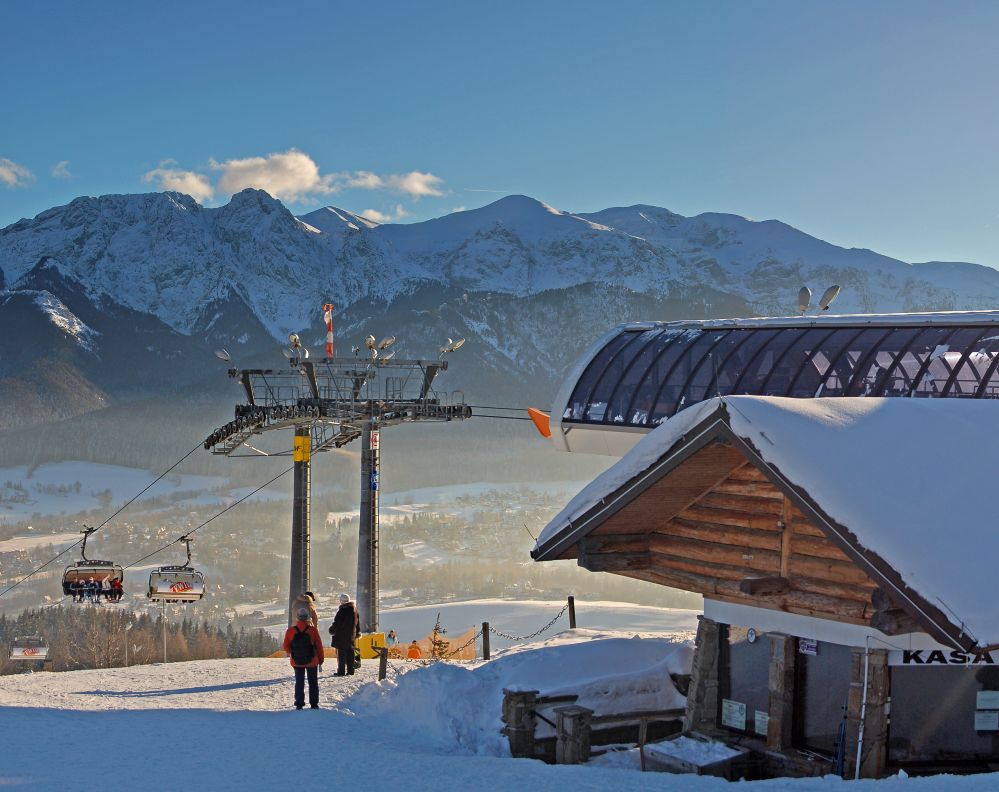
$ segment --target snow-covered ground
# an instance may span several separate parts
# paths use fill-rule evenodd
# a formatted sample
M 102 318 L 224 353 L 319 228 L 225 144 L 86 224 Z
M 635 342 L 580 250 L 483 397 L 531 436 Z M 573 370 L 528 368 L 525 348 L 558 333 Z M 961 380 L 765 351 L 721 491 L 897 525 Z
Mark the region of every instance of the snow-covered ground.
M 729 789 L 729 783 L 715 778 L 638 772 L 636 751 L 626 751 L 571 768 L 509 758 L 499 719 L 502 687 L 532 687 L 547 693 L 580 692 L 581 702 L 600 711 L 612 700 L 617 705 L 674 706 L 679 699 L 667 676 L 689 664 L 690 642 L 669 635 L 641 638 L 586 629 L 555 635 L 545 642 L 507 651 L 489 663 L 420 665 L 394 661 L 388 680 L 377 683 L 375 663 L 365 663 L 356 677 L 335 678 L 329 664 L 320 678 L 321 710 L 293 711 L 291 672 L 284 659 L 219 660 L 54 674 L 45 673 L 0 677 L 0 786 L 29 790 L 66 790 L 108 783 L 121 790 L 183 786 L 206 790 L 275 790 L 303 784 L 320 788 L 342 785 L 436 791 L 444 784 L 453 788 L 499 790 L 548 789 L 708 792 Z M 781 792 L 824 792 L 833 788 L 895 792 L 984 792 L 996 789 L 999 775 L 850 782 L 830 778 L 752 782 L 754 787 Z

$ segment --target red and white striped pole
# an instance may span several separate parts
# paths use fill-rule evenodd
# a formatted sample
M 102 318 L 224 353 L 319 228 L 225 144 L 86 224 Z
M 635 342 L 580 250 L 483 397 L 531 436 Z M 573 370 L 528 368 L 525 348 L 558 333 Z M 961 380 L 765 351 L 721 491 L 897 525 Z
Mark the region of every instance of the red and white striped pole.
M 326 350 L 326 358 L 333 358 L 334 354 L 333 329 L 332 320 L 334 304 L 325 304 L 323 307 L 323 316 L 327 327 Z

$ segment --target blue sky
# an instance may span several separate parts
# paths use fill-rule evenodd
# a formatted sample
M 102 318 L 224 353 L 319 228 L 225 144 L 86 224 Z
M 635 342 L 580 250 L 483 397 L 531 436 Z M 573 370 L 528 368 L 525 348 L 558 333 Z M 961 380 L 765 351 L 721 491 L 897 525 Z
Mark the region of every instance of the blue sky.
M 870 248 L 907 260 L 968 260 L 999 267 L 999 46 L 999 4 L 988 2 L 468 2 L 177 2 L 163 3 L 6 1 L 0 33 L 0 226 L 82 195 L 183 188 L 211 206 L 226 202 L 230 191 L 251 184 L 272 190 L 297 214 L 328 204 L 406 223 L 488 203 L 503 194 L 524 193 L 571 212 L 646 202 L 688 215 L 710 210 L 779 219 L 836 244 Z

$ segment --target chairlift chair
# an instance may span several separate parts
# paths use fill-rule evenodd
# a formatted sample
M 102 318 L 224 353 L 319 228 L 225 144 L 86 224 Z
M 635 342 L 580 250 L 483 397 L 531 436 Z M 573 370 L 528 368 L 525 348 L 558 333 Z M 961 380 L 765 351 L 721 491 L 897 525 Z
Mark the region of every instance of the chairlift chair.
M 14 637 L 9 649 L 9 660 L 14 661 L 23 661 L 38 662 L 45 661 L 49 650 L 46 642 L 41 636 L 34 636 Z
M 184 565 L 159 567 L 151 571 L 147 595 L 151 602 L 167 602 L 190 603 L 198 601 L 204 596 L 206 587 L 203 573 L 190 566 L 191 559 L 190 538 L 182 537 L 179 541 L 184 542 L 187 550 L 187 561 Z
M 123 582 L 123 570 L 121 566 L 111 561 L 88 559 L 86 555 L 86 544 L 88 537 L 97 529 L 85 527 L 81 532 L 84 536 L 81 552 L 82 560 L 66 567 L 63 577 L 62 586 L 64 595 L 70 596 L 79 595 L 82 591 L 78 584 L 85 585 L 92 579 L 101 585 L 103 594 L 106 590 L 104 586 L 106 582 L 117 580 Z M 84 601 L 82 595 L 78 601 Z

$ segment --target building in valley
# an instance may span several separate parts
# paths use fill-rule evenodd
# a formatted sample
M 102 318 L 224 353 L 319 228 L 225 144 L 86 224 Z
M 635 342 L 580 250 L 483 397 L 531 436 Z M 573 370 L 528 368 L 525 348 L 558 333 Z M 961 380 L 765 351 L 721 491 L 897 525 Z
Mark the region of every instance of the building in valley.
M 988 769 L 999 763 L 999 609 L 993 605 L 988 581 L 999 560 L 999 534 L 989 496 L 999 456 L 994 438 L 999 427 L 999 406 L 992 401 L 999 358 L 997 313 L 906 317 L 870 317 L 877 332 L 858 326 L 869 317 L 809 319 L 788 350 L 762 364 L 759 350 L 741 358 L 750 375 L 728 363 L 739 348 L 767 346 L 748 337 L 730 340 L 728 353 L 705 356 L 727 342 L 713 328 L 687 328 L 687 366 L 676 359 L 654 388 L 674 405 L 641 424 L 612 420 L 622 399 L 620 382 L 631 382 L 630 406 L 641 401 L 640 351 L 662 326 L 640 330 L 647 342 L 625 339 L 616 354 L 633 345 L 631 359 L 621 362 L 613 388 L 591 372 L 614 368 L 611 356 L 591 352 L 562 392 L 566 402 L 555 439 L 566 447 L 610 445 L 630 434 L 625 455 L 574 498 L 543 531 L 532 554 L 535 560 L 576 559 L 579 565 L 703 594 L 704 600 L 684 728 L 716 734 L 754 748 L 777 774 L 824 774 L 840 767 L 845 777 L 877 777 L 902 767 L 911 772 Z M 745 394 L 732 383 L 748 379 L 764 394 L 790 391 L 799 397 Z M 834 351 L 830 339 L 846 325 L 854 338 Z M 771 341 L 788 328 L 759 320 Z M 831 389 L 839 398 L 808 398 Z M 722 389 L 738 395 L 705 397 Z M 884 344 L 905 334 L 909 343 Z M 668 381 L 681 370 L 683 383 Z M 605 405 L 598 421 L 592 409 Z M 732 333 L 748 324 L 732 322 Z M 808 389 L 794 390 L 807 377 Z

